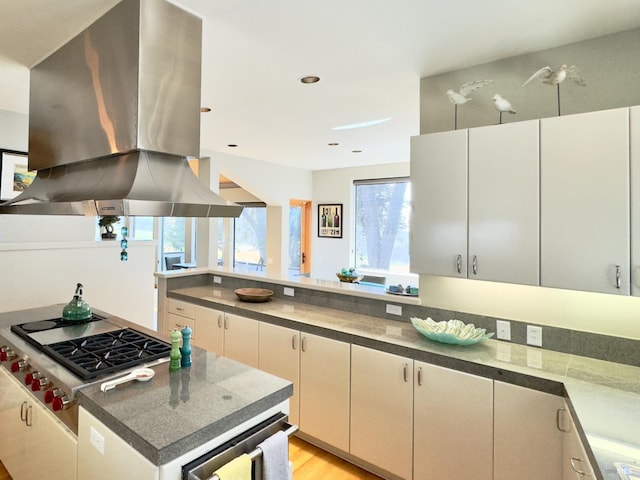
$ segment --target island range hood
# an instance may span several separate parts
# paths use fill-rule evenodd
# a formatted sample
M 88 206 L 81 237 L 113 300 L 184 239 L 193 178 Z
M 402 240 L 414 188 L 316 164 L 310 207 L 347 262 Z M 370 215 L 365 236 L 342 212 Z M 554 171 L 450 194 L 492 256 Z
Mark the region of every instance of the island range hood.
M 164 0 L 123 0 L 89 27 L 31 70 L 29 128 L 29 169 L 38 172 L 32 184 L 16 198 L 0 204 L 0 214 L 164 216 L 195 217 L 238 217 L 243 207 L 223 199 L 200 182 L 190 168 L 187 159 L 199 157 L 200 125 L 202 27 L 201 19 Z

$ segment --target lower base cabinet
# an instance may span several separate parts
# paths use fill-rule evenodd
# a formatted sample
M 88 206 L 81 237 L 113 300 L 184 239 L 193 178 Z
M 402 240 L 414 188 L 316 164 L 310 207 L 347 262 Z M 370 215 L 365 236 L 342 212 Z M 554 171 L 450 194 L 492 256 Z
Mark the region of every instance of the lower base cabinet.
M 494 413 L 493 394 L 493 380 L 417 361 L 415 365 L 414 396 L 414 438 L 413 447 L 415 480 L 436 479 L 460 479 L 493 480 L 493 417 Z M 511 476 L 511 480 L 521 477 Z
M 564 422 L 563 449 L 563 480 L 587 480 L 596 478 L 590 463 L 576 426 L 569 412 L 569 409 L 565 406 Z
M 403 357 L 355 345 L 352 345 L 350 453 L 393 474 L 405 479 L 410 479 L 412 475 L 413 389 L 413 360 Z
M 564 402 L 561 397 L 497 381 L 494 384 L 494 480 L 562 480 L 563 476 L 562 460 L 563 456 L 563 434 L 558 425 L 559 411 L 564 410 Z

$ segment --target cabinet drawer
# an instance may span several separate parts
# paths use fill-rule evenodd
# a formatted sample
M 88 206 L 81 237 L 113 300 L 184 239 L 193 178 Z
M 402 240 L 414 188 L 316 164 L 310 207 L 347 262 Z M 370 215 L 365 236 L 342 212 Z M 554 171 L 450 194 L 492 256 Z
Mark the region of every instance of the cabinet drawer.
M 168 312 L 177 315 L 181 316 L 186 318 L 195 319 L 195 305 L 180 301 L 171 299 L 168 299 Z

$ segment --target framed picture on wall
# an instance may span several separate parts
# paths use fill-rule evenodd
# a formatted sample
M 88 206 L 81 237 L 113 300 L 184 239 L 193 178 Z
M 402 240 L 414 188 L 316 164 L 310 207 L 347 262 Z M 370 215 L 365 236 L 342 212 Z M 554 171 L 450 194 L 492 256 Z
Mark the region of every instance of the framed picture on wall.
M 0 201 L 10 200 L 17 196 L 31 184 L 36 175 L 36 171 L 28 171 L 28 157 L 26 153 L 9 151 L 1 151 L 0 168 Z
M 343 219 L 342 204 L 318 204 L 318 236 L 325 238 L 342 238 L 343 224 Z

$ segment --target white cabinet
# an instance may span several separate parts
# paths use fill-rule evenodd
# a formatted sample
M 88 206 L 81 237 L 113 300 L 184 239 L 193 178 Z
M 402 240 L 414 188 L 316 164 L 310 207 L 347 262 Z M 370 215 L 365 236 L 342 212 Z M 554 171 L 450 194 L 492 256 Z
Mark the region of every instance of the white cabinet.
M 206 350 L 220 355 L 224 355 L 224 312 L 217 310 L 199 306 L 195 306 L 195 315 L 194 322 L 197 333 L 194 333 L 194 341 L 197 346 Z
M 562 416 L 564 425 L 563 428 L 564 432 L 563 439 L 563 480 L 586 480 L 596 478 L 595 474 L 587 455 L 575 423 L 572 418 L 566 405 Z
M 255 368 L 259 367 L 258 353 L 259 335 L 259 322 L 255 320 L 233 314 L 225 313 L 224 324 L 224 356 L 240 362 Z
M 299 355 L 300 335 L 299 331 L 267 323 L 261 323 L 259 330 L 259 369 L 285 379 L 293 384 L 293 394 L 290 398 L 289 422 L 293 424 L 299 424 L 299 390 L 300 360 Z
M 39 403 L 14 379 L 0 368 L 0 423 L 2 427 L 0 438 L 0 458 L 14 480 L 29 480 L 43 476 L 56 480 L 76 479 L 77 453 L 77 438 L 55 416 Z
M 630 109 L 631 173 L 631 284 L 631 293 L 635 296 L 640 296 L 640 107 L 634 107 Z
M 411 138 L 411 160 L 410 165 L 412 186 L 411 235 L 410 247 L 411 255 L 411 272 L 424 274 L 467 278 L 467 130 L 452 131 L 419 136 Z
M 466 478 L 477 480 L 493 480 L 493 380 L 417 361 L 415 365 L 414 398 L 414 476 L 415 480 Z M 516 474 L 509 479 L 520 478 Z
M 410 479 L 412 475 L 413 385 L 413 361 L 414 360 L 352 344 L 351 373 L 351 428 L 350 453 L 385 470 L 405 479 Z
M 300 368 L 300 430 L 307 434 L 346 452 L 349 451 L 350 370 L 350 344 L 302 332 L 301 337 Z
M 629 294 L 630 237 L 629 216 L 629 108 L 541 119 L 541 285 L 545 286 L 615 294 Z
M 469 129 L 469 149 L 468 164 L 469 174 L 468 197 L 468 255 L 469 259 L 468 278 L 531 285 L 539 285 L 539 123 L 537 120 Z M 448 185 L 448 181 L 441 177 L 441 182 Z
M 557 424 L 558 414 L 565 406 L 562 398 L 549 394 L 501 382 L 494 381 L 494 480 L 562 480 L 563 434 Z

